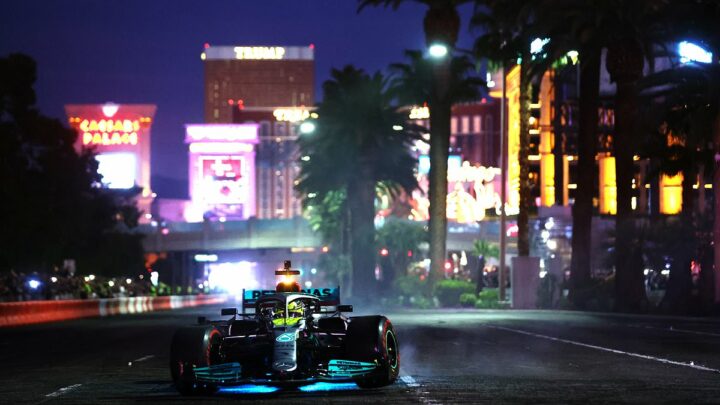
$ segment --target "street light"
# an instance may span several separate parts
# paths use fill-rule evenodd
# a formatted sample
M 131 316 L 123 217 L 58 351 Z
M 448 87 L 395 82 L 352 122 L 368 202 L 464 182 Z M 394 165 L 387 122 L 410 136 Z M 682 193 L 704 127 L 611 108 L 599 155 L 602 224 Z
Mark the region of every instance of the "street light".
M 445 44 L 436 43 L 431 45 L 428 49 L 429 55 L 434 58 L 440 59 L 445 57 L 448 53 L 448 48 Z
M 678 44 L 678 53 L 680 57 L 680 62 L 683 63 L 695 62 L 704 63 L 712 63 L 713 54 L 700 46 L 694 43 L 683 41 Z
M 309 121 L 304 121 L 300 126 L 300 132 L 303 134 L 309 134 L 314 132 L 316 128 L 316 126 L 313 122 Z

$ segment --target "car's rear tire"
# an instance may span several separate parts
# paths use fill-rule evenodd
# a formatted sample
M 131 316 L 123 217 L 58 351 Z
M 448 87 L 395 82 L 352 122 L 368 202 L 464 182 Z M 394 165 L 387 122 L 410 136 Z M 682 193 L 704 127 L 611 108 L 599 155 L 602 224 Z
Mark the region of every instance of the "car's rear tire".
M 221 339 L 221 333 L 216 327 L 186 327 L 177 330 L 172 339 L 170 358 L 170 369 L 174 385 L 180 394 L 185 395 L 211 394 L 217 391 L 217 386 L 213 384 L 198 383 L 195 378 L 193 367 L 206 367 L 219 362 L 219 354 L 218 350 Z
M 400 367 L 400 356 L 398 348 L 398 341 L 391 322 L 385 316 L 363 316 L 350 318 L 345 343 L 345 349 L 348 359 L 352 360 L 375 363 L 378 365 L 377 369 L 369 375 L 356 379 L 357 385 L 362 388 L 375 388 L 392 384 L 398 378 Z

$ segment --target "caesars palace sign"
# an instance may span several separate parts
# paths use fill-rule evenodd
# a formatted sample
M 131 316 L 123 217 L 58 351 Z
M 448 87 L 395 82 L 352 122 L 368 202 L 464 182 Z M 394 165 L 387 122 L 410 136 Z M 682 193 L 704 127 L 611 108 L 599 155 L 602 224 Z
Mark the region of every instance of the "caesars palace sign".
M 81 133 L 82 144 L 91 146 L 98 145 L 108 146 L 109 145 L 138 145 L 138 132 L 141 126 L 140 120 L 104 120 L 88 120 L 86 119 L 81 121 L 78 127 Z

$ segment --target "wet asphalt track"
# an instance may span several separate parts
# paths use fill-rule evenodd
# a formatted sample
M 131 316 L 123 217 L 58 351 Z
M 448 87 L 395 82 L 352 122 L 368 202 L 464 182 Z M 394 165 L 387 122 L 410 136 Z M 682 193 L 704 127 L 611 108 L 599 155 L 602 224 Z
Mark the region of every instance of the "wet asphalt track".
M 72 321 L 42 325 L 0 329 L 0 403 L 59 403 L 82 404 L 141 403 L 230 403 L 267 402 L 292 404 L 345 403 L 549 403 L 720 403 L 720 320 L 640 317 L 540 311 L 474 311 L 456 310 L 390 313 L 400 339 L 401 379 L 391 387 L 365 391 L 346 385 L 335 386 L 331 391 L 306 392 L 289 390 L 265 394 L 224 394 L 213 397 L 180 398 L 171 386 L 167 366 L 170 337 L 176 327 L 195 322 L 196 316 L 219 314 L 219 306 L 150 314 Z

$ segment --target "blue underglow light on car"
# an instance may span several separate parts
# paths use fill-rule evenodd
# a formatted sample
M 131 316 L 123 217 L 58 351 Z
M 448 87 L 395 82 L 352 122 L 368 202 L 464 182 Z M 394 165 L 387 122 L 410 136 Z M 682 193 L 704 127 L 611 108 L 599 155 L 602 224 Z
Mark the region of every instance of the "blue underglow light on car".
M 260 385 L 247 384 L 247 385 L 234 386 L 230 387 L 221 387 L 219 390 L 220 393 L 235 394 L 266 394 L 276 392 L 280 388 L 272 386 Z
M 354 390 L 358 389 L 357 384 L 353 383 L 338 383 L 322 382 L 318 382 L 313 384 L 299 387 L 299 390 L 305 392 L 331 391 L 341 391 Z

